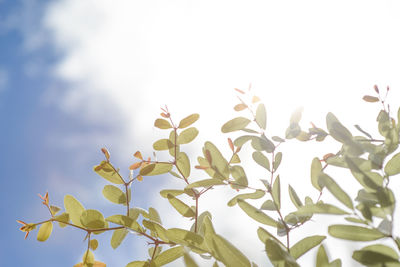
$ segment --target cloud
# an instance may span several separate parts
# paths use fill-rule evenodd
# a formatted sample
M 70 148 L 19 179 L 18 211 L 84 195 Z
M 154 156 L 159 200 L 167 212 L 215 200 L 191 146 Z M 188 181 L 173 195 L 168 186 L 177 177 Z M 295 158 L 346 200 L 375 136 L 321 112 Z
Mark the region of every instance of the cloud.
M 233 116 L 232 106 L 237 102 L 232 89 L 236 87 L 244 89 L 252 82 L 254 91 L 266 104 L 268 116 L 267 132 L 283 136 L 291 113 L 297 106 L 304 106 L 304 128 L 311 121 L 324 128 L 324 115 L 332 109 L 347 126 L 358 122 L 361 126 L 371 124 L 367 120 L 359 119 L 361 113 L 366 118 L 375 118 L 376 110 L 365 105 L 355 105 L 363 95 L 371 92 L 374 84 L 399 88 L 400 56 L 398 30 L 399 18 L 394 11 L 399 4 L 393 0 L 378 4 L 373 1 L 340 1 L 333 4 L 318 1 L 288 2 L 254 1 L 245 4 L 241 1 L 138 1 L 122 0 L 117 3 L 106 1 L 61 0 L 52 2 L 47 7 L 43 21 L 45 30 L 60 58 L 54 65 L 52 75 L 64 84 L 61 89 L 51 89 L 48 93 L 63 111 L 93 125 L 104 125 L 117 130 L 98 133 L 106 135 L 115 148 L 112 152 L 127 165 L 133 151 L 142 150 L 150 154 L 152 141 L 164 136 L 162 132 L 152 128 L 153 121 L 158 115 L 160 106 L 168 105 L 176 121 L 194 111 L 202 114 L 198 126 L 201 131 L 197 142 L 190 152 L 200 151 L 201 143 L 210 139 L 221 147 L 226 146 L 226 137 L 219 133 L 220 125 Z M 283 148 L 286 167 L 282 166 L 283 185 L 289 183 L 302 193 L 312 190 L 304 185 L 304 179 L 308 179 L 309 163 L 313 156 L 326 154 L 326 149 L 337 149 L 331 143 L 324 150 L 317 146 L 310 149 L 300 144 L 290 144 L 291 149 Z M 242 227 L 248 223 L 237 211 L 237 207 L 226 210 L 225 204 L 227 197 L 226 193 L 214 194 L 217 201 L 221 200 L 222 206 L 214 210 L 217 227 L 226 233 L 227 238 L 237 235 L 237 240 L 246 240 L 250 231 L 254 237 L 254 229 Z M 91 138 L 73 138 L 75 147 L 88 142 L 97 142 L 102 138 Z M 259 249 L 242 248 L 259 260 Z M 400 99 L 400 90 L 392 90 L 390 99 Z M 164 207 L 157 197 L 149 198 L 149 203 Z M 225 221 L 232 213 L 235 223 Z M 262 177 L 249 172 L 249 177 L 258 177 Z M 237 227 L 244 228 L 242 232 L 236 231 Z

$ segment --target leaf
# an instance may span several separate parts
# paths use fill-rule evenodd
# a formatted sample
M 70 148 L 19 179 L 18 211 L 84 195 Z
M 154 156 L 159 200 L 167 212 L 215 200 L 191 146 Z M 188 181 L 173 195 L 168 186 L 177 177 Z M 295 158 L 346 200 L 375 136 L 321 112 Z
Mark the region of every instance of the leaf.
M 111 247 L 114 249 L 116 249 L 122 242 L 128 233 L 128 230 L 124 228 L 122 229 L 118 229 L 114 230 L 111 240 Z
M 161 224 L 162 223 L 161 220 L 160 216 L 158 212 L 155 208 L 150 207 L 149 210 L 148 215 L 149 213 L 149 219 L 153 221 Z M 168 198 L 168 195 L 167 196 Z
M 93 251 L 97 249 L 98 245 L 98 240 L 94 239 L 90 240 L 89 246 L 92 251 L 93 249 Z
M 196 114 L 192 114 L 186 117 L 180 121 L 178 128 L 183 129 L 181 128 L 185 128 L 191 125 L 198 120 L 200 116 L 198 115 L 200 114 L 194 113 Z
M 275 227 L 277 227 L 278 222 L 263 212 L 253 206 L 249 204 L 246 201 L 239 199 L 238 198 L 237 202 L 240 207 L 248 216 L 257 221 L 263 224 L 268 225 Z
M 190 253 L 184 253 L 184 262 L 186 267 L 199 267 L 192 257 L 188 254 Z
M 95 262 L 95 260 L 93 252 L 89 250 L 87 250 L 84 254 L 82 259 L 83 261 L 84 266 L 88 265 L 89 266 L 93 266 L 93 265 Z
M 303 207 L 303 204 L 297 194 L 293 188 L 289 185 L 289 195 L 292 202 L 295 206 L 297 208 L 301 207 L 302 205 Z
M 129 263 L 125 266 L 128 267 L 150 267 L 149 263 L 146 261 L 134 261 Z
M 246 118 L 242 117 L 237 117 L 227 122 L 221 127 L 221 131 L 224 133 L 227 133 L 244 129 L 250 122 L 250 120 Z
M 319 214 L 326 214 L 343 215 L 350 214 L 335 206 L 334 206 L 330 204 L 320 203 L 316 203 L 318 204 L 307 204 L 301 207 L 294 213 L 298 215 Z
M 207 161 L 209 162 L 211 166 L 217 173 L 214 174 L 213 178 L 226 179 L 229 177 L 229 166 L 228 162 L 223 156 L 216 146 L 213 143 L 206 141 L 203 150 L 204 156 L 211 159 Z
M 248 106 L 245 104 L 242 103 L 235 105 L 234 108 L 235 111 L 241 111 L 247 108 Z
M 106 223 L 103 216 L 99 211 L 92 209 L 88 209 L 84 211 L 83 211 L 80 218 L 81 224 L 87 228 L 92 229 L 97 229 L 104 228 L 106 227 Z
M 370 103 L 375 102 L 379 102 L 379 98 L 377 97 L 372 96 L 368 95 L 364 95 L 366 96 L 363 96 L 363 100 L 367 102 L 372 102 Z
M 140 171 L 140 175 L 145 176 L 150 176 L 159 175 L 167 173 L 171 170 L 173 165 L 169 163 L 153 163 L 143 167 Z
M 287 252 L 287 250 L 282 247 L 278 242 L 273 239 L 267 239 L 265 243 L 265 249 L 267 253 L 267 255 L 270 260 L 274 265 L 274 266 L 295 267 L 300 267 L 296 262 L 294 258 Z
M 301 133 L 301 129 L 298 123 L 291 123 L 287 129 L 286 128 L 285 137 L 287 139 L 291 139 L 295 138 Z
M 84 208 L 82 204 L 71 195 L 66 195 L 64 198 L 64 205 L 66 212 L 67 212 L 72 223 L 79 226 L 83 226 L 81 223 L 80 219 L 81 215 L 85 209 Z
M 270 171 L 270 163 L 268 159 L 263 153 L 259 151 L 255 151 L 254 153 L 253 151 L 252 157 L 255 162 L 269 171 Z
M 190 189 L 200 187 L 208 187 L 216 185 L 223 185 L 225 184 L 222 180 L 218 179 L 204 179 L 206 180 L 201 180 L 190 184 L 185 187 L 188 189 Z
M 106 161 L 102 161 L 101 163 L 93 168 L 96 173 L 105 179 L 115 184 L 124 184 L 124 180 L 123 179 L 120 175 L 115 169 L 112 164 Z
M 177 244 L 181 244 L 185 246 L 193 247 L 194 246 L 196 247 L 201 246 L 204 240 L 202 236 L 193 232 L 182 229 L 176 228 L 171 228 L 166 231 L 166 237 L 172 242 Z M 207 215 L 206 218 L 210 218 Z
M 106 218 L 106 221 L 114 223 L 120 225 L 124 226 L 137 232 L 141 232 L 141 228 L 139 224 L 136 221 L 129 217 L 124 215 L 113 215 L 111 216 Z
M 153 149 L 159 151 L 168 150 L 174 147 L 174 144 L 168 139 L 161 139 L 153 143 Z
M 245 188 L 247 185 L 248 187 L 248 180 L 245 172 L 243 168 L 243 167 L 236 165 L 231 167 L 231 174 L 234 179 L 235 179 L 235 183 L 232 183 L 232 188 L 238 189 Z
M 284 247 L 285 245 L 278 239 L 273 235 L 270 233 L 265 229 L 261 227 L 259 227 L 257 231 L 257 234 L 260 240 L 264 243 L 269 239 L 273 239 L 279 244 Z
M 43 223 L 40 227 L 37 236 L 37 240 L 43 242 L 47 240 L 51 234 L 52 232 L 53 227 L 53 223 L 50 221 Z
M 323 245 L 320 245 L 320 246 L 317 253 L 316 264 L 317 267 L 328 267 L 329 265 L 329 260 L 327 254 Z
M 251 266 L 250 262 L 244 254 L 223 237 L 217 234 L 216 234 L 212 236 L 212 238 L 213 248 L 214 252 L 220 260 L 221 261 L 227 266 L 235 266 L 239 267 L 243 266 L 245 267 L 249 267 Z
M 367 132 L 362 129 L 359 125 L 354 125 L 357 130 L 358 130 L 369 138 L 372 139 L 373 139 L 371 135 Z
M 172 128 L 172 127 L 169 121 L 168 121 L 164 119 L 156 119 L 154 123 L 154 126 L 160 129 L 168 129 Z
M 278 175 L 275 180 L 273 184 L 272 190 L 272 194 L 273 200 L 276 205 L 278 210 L 280 210 L 281 206 L 281 197 L 280 184 L 280 180 L 279 175 Z
M 278 168 L 281 162 L 282 158 L 282 152 L 278 152 L 275 156 L 275 157 L 273 164 L 273 168 L 275 172 Z
M 189 143 L 194 140 L 197 136 L 199 132 L 196 127 L 191 127 L 189 128 L 184 130 L 178 135 L 177 142 L 179 144 L 185 144 Z
M 387 162 L 384 168 L 386 174 L 390 176 L 395 175 L 400 173 L 400 153 L 397 153 Z
M 303 239 L 299 241 L 294 245 L 290 248 L 290 254 L 296 259 L 297 259 L 313 248 L 320 244 L 325 238 L 326 240 L 326 236 L 313 235 L 315 236 L 310 236 Z
M 294 123 L 298 124 L 300 122 L 302 115 L 303 109 L 304 108 L 300 107 L 298 108 L 293 112 L 291 116 L 290 121 L 291 124 Z
M 269 199 L 267 200 L 261 205 L 260 209 L 263 210 L 270 210 L 274 211 L 277 210 L 277 206 L 276 205 L 272 200 Z
M 191 170 L 190 167 L 190 161 L 188 157 L 185 152 L 180 152 L 177 157 L 177 161 L 176 162 L 178 170 L 180 170 L 180 171 L 183 176 L 183 177 L 188 178 L 190 175 Z
M 126 195 L 122 190 L 115 186 L 111 185 L 107 185 L 102 189 L 103 196 L 111 202 L 117 204 L 122 204 L 126 205 L 127 200 Z
M 355 260 L 365 265 L 370 266 L 374 265 L 383 266 L 400 266 L 398 254 L 392 248 L 385 245 L 379 244 L 367 246 L 359 250 L 354 251 L 352 257 Z M 387 265 L 385 263 L 397 263 L 393 265 L 387 264 Z
M 174 196 L 176 196 L 180 195 L 184 193 L 184 190 L 170 189 L 165 189 L 167 190 L 162 190 L 160 191 L 160 195 L 165 198 L 167 198 L 167 195 L 170 194 Z
M 336 198 L 337 199 L 347 207 L 353 210 L 354 208 L 353 203 L 351 199 L 345 191 L 328 175 L 322 172 L 319 175 L 319 183 L 322 187 L 326 187 Z
M 266 193 L 262 190 L 256 190 L 256 191 L 252 193 L 240 194 L 231 199 L 227 204 L 229 206 L 233 206 L 238 203 L 237 202 L 238 199 L 258 199 L 264 196 L 265 194 Z
M 230 163 L 233 164 L 241 163 L 240 156 L 239 158 L 238 154 L 233 154 L 232 159 L 231 157 Z
M 274 151 L 275 147 L 273 143 L 264 135 L 261 135 L 261 137 L 254 136 L 253 135 L 251 144 L 254 149 L 258 151 L 265 151 L 268 153 L 270 153 Z
M 347 225 L 341 225 L 337 224 L 339 225 L 332 225 L 328 227 L 328 231 L 331 236 L 347 240 L 358 241 L 370 241 L 379 239 L 385 237 L 385 235 L 379 231 L 375 229 L 372 229 L 359 226 Z
M 183 202 L 172 195 L 170 194 L 167 195 L 169 201 L 171 204 L 182 216 L 187 217 L 194 217 L 195 215 L 195 213 L 192 208 L 187 205 Z
M 70 219 L 69 218 L 69 214 L 64 212 L 64 213 L 61 214 L 57 216 L 55 216 L 55 218 L 59 223 L 60 227 L 62 227 L 62 228 L 67 226 L 68 225 L 64 223 L 68 223 Z
M 318 190 L 321 191 L 322 189 L 318 183 L 319 175 L 321 173 L 322 167 L 320 160 L 316 157 L 312 160 L 311 169 L 311 182 L 314 187 Z
M 267 120 L 266 114 L 266 110 L 264 104 L 260 103 L 262 104 L 259 104 L 256 111 L 256 115 L 255 119 L 257 124 L 263 129 L 265 130 L 266 128 L 266 118 Z

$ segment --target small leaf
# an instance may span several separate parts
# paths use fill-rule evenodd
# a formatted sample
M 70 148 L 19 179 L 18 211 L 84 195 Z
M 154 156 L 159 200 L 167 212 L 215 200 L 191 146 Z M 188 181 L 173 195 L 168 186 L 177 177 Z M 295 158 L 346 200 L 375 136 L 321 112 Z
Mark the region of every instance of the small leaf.
M 252 98 L 252 102 L 253 104 L 260 101 L 260 98 L 256 96 L 253 96 Z
M 186 117 L 180 121 L 178 128 L 183 129 L 181 128 L 185 128 L 191 125 L 198 120 L 200 116 L 198 115 L 200 114 L 194 113 L 196 114 L 192 114 Z
M 397 153 L 387 162 L 384 168 L 386 174 L 390 176 L 395 175 L 400 173 L 400 153 Z
M 238 198 L 237 202 L 240 207 L 248 216 L 257 221 L 263 224 L 269 225 L 275 227 L 276 227 L 278 223 L 272 218 L 260 210 L 249 204 L 246 201 L 239 199 Z
M 235 105 L 234 108 L 235 111 L 241 111 L 247 108 L 247 105 L 242 103 Z
M 128 267 L 150 267 L 150 264 L 146 261 L 134 261 L 129 263 L 125 266 Z
M 272 136 L 272 140 L 276 142 L 283 143 L 281 142 L 285 142 L 285 139 L 282 138 L 278 136 Z
M 368 95 L 364 95 L 366 96 L 363 96 L 363 100 L 367 102 L 379 102 L 379 98 L 377 97 L 372 96 Z
M 172 127 L 169 121 L 168 121 L 164 119 L 156 119 L 154 125 L 156 127 L 160 129 L 168 129 L 172 128 Z
M 259 104 L 256 111 L 256 115 L 255 119 L 257 124 L 263 129 L 265 130 L 266 128 L 266 118 L 267 120 L 266 114 L 266 110 L 264 104 Z
M 183 202 L 172 195 L 170 194 L 167 195 L 168 199 L 171 204 L 182 216 L 187 217 L 194 217 L 195 215 L 195 213 L 192 208 L 187 205 Z
M 161 139 L 153 143 L 153 147 L 154 149 L 155 150 L 159 151 L 168 150 L 174 147 L 174 144 L 168 139 Z
M 174 196 L 176 196 L 180 195 L 184 193 L 184 190 L 168 189 L 166 190 L 162 190 L 160 191 L 160 195 L 165 198 L 167 198 L 167 195 L 170 194 Z
M 298 215 L 319 214 L 329 214 L 340 215 L 344 215 L 348 214 L 348 213 L 337 207 L 330 204 L 320 203 L 316 203 L 318 204 L 307 204 L 301 207 L 294 213 Z
M 318 185 L 319 174 L 321 173 L 322 167 L 320 160 L 316 157 L 312 160 L 311 171 L 311 182 L 314 187 L 318 190 L 320 191 L 322 190 L 319 184 Z
M 124 180 L 123 179 L 120 175 L 115 169 L 112 164 L 106 161 L 102 161 L 101 163 L 93 168 L 96 173 L 105 179 L 115 184 L 124 184 Z
M 124 228 L 120 229 L 118 229 L 114 230 L 111 240 L 111 247 L 114 249 L 116 249 L 122 242 L 128 233 L 128 230 Z
M 320 246 L 317 253 L 316 264 L 317 267 L 321 266 L 322 267 L 329 266 L 329 260 L 327 254 L 323 245 L 320 245 Z
M 238 203 L 237 202 L 238 199 L 258 199 L 264 196 L 265 194 L 266 193 L 262 190 L 256 190 L 256 191 L 252 193 L 240 194 L 231 199 L 227 204 L 229 206 L 233 206 Z
M 289 195 L 292 202 L 295 206 L 297 208 L 299 208 L 304 205 L 303 204 L 297 194 L 293 188 L 289 185 Z
M 296 267 L 300 267 L 296 262 L 294 258 L 287 252 L 287 250 L 282 247 L 280 243 L 279 243 L 273 239 L 267 239 L 265 243 L 265 249 L 270 260 L 274 265 L 275 266 Z
M 263 210 L 269 210 L 273 211 L 277 210 L 277 206 L 276 205 L 272 200 L 269 199 L 267 200 L 261 205 L 260 209 Z
M 189 254 L 190 253 L 184 253 L 184 259 L 185 267 L 199 267 L 197 263 L 194 260 Z
M 188 189 L 199 187 L 208 187 L 216 185 L 223 185 L 225 184 L 222 180 L 218 179 L 204 179 L 206 180 L 201 180 L 190 184 L 185 187 Z
M 102 213 L 96 210 L 92 209 L 86 209 L 81 215 L 80 220 L 82 225 L 90 229 L 95 229 L 104 228 L 106 227 L 106 223 L 102 214 Z
M 392 248 L 385 245 L 379 244 L 374 245 L 370 245 L 365 247 L 360 250 L 353 251 L 353 259 L 365 265 L 370 266 L 374 265 L 383 266 L 392 266 L 391 263 L 395 266 L 400 266 L 399 262 L 399 257 L 397 253 Z
M 139 224 L 136 221 L 129 217 L 124 215 L 113 215 L 111 216 L 106 218 L 106 221 L 114 223 L 120 225 L 124 226 L 137 232 L 141 232 L 141 228 Z
M 280 184 L 280 180 L 279 175 L 278 175 L 275 180 L 273 184 L 272 191 L 273 200 L 276 205 L 278 210 L 281 208 L 281 197 Z
M 145 176 L 151 176 L 158 175 L 162 174 L 167 173 L 171 170 L 173 165 L 169 163 L 153 163 L 143 167 L 140 171 L 140 175 Z
M 51 234 L 52 232 L 53 227 L 53 223 L 50 221 L 43 223 L 40 227 L 37 236 L 37 240 L 43 242 L 47 240 Z
M 274 162 L 273 163 L 273 167 L 274 171 L 276 171 L 280 165 L 282 158 L 282 152 L 278 152 L 275 156 Z
M 94 239 L 91 239 L 89 245 L 90 249 L 94 250 L 93 251 L 97 249 L 98 245 L 98 240 Z
M 265 229 L 261 227 L 259 227 L 257 231 L 257 234 L 260 240 L 264 243 L 269 239 L 273 239 L 279 244 L 284 247 L 286 246 L 282 243 L 282 242 L 269 232 Z
M 322 172 L 319 175 L 319 184 L 323 187 L 327 187 L 328 189 L 332 194 L 334 196 L 347 207 L 350 209 L 354 209 L 352 200 L 351 199 L 345 191 L 328 175 Z
M 122 204 L 126 205 L 127 200 L 126 195 L 122 190 L 115 186 L 111 185 L 106 185 L 103 189 L 102 194 L 103 192 L 104 197 L 110 201 L 111 202 L 117 204 Z
M 190 170 L 191 172 L 190 165 L 190 161 L 188 157 L 185 152 L 180 152 L 177 157 L 177 162 L 176 160 L 177 167 L 180 171 L 183 176 L 183 177 L 188 178 L 190 175 Z
M 326 236 L 325 236 L 313 235 L 315 236 L 310 236 L 303 239 L 298 242 L 290 248 L 290 254 L 296 259 L 297 259 L 313 248 L 320 244 L 325 238 L 326 240 Z
M 338 238 L 355 241 L 370 241 L 379 239 L 385 237 L 385 235 L 379 231 L 375 229 L 372 229 L 358 226 L 348 225 L 332 225 L 328 227 L 328 231 L 331 236 Z
M 241 130 L 245 128 L 250 122 L 250 120 L 246 118 L 242 117 L 237 117 L 227 122 L 222 126 L 221 131 L 224 133 L 226 133 Z
M 235 179 L 235 183 L 231 183 L 232 187 L 236 189 L 238 189 L 245 188 L 248 184 L 248 180 L 245 172 L 243 168 L 243 167 L 236 165 L 231 167 L 231 174 L 234 179 Z
M 226 266 L 249 267 L 251 266 L 250 262 L 245 255 L 228 241 L 226 239 L 219 235 L 216 234 L 212 236 L 212 240 L 214 252 L 217 256 Z
M 270 163 L 268 159 L 263 153 L 259 151 L 254 151 L 252 155 L 254 161 L 261 166 L 265 168 L 269 171 L 270 171 Z
M 139 159 L 143 160 L 143 159 L 142 155 L 140 151 L 136 151 L 134 154 L 134 158 L 135 157 Z
M 191 127 L 189 128 L 184 130 L 178 135 L 177 142 L 179 144 L 185 144 L 189 143 L 194 140 L 197 136 L 199 132 L 196 127 Z
M 162 223 L 161 220 L 160 216 L 158 212 L 155 208 L 150 207 L 149 210 L 148 215 L 149 213 L 149 219 L 153 221 L 161 224 Z
M 81 215 L 85 209 L 84 208 L 82 204 L 72 196 L 70 195 L 66 195 L 64 198 L 64 205 L 65 209 L 69 216 L 69 217 L 73 224 L 80 226 L 84 226 L 81 223 L 80 219 Z

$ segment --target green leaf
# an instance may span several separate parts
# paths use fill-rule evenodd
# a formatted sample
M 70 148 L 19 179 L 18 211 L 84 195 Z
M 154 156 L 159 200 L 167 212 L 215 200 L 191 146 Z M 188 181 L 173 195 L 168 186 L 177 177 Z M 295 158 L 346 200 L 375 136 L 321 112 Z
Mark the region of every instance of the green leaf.
M 205 158 L 208 152 L 211 157 L 211 165 L 212 169 L 216 171 L 216 173 L 213 177 L 213 178 L 226 179 L 229 177 L 229 167 L 228 162 L 223 156 L 216 146 L 212 143 L 207 141 L 204 146 L 203 151 Z
M 352 135 L 348 129 L 343 126 L 335 116 L 334 114 L 329 112 L 326 117 L 326 121 L 328 130 L 332 137 L 336 140 L 342 143 L 349 143 L 352 139 Z
M 398 254 L 392 248 L 385 245 L 379 244 L 367 246 L 359 250 L 354 251 L 352 255 L 353 259 L 365 265 L 370 266 L 374 265 L 383 266 L 400 266 Z M 383 263 L 397 263 L 393 265 L 389 264 L 387 265 Z
M 80 218 L 81 224 L 87 228 L 92 229 L 98 229 L 106 227 L 106 223 L 103 216 L 99 211 L 92 209 L 88 209 L 84 211 L 83 211 Z
M 386 174 L 390 176 L 395 175 L 400 173 L 400 153 L 397 153 L 387 162 L 384 169 Z
M 240 207 L 248 216 L 257 221 L 263 224 L 268 225 L 275 227 L 277 226 L 278 222 L 260 210 L 249 204 L 246 201 L 239 199 L 238 198 L 237 202 Z
M 374 191 L 378 189 L 378 188 L 382 186 L 383 179 L 379 174 L 372 172 L 363 171 L 360 165 L 352 158 L 346 156 L 344 159 L 350 170 L 352 174 L 356 179 L 363 187 L 369 191 Z
M 92 251 L 93 249 L 93 251 L 97 249 L 98 245 L 98 240 L 94 239 L 90 240 L 89 246 Z
M 236 183 L 232 184 L 232 188 L 236 189 L 240 189 L 244 188 L 248 186 L 248 182 L 246 174 L 244 170 L 241 166 L 236 165 L 231 167 L 231 174 L 235 181 L 235 182 Z
M 273 164 L 273 168 L 275 172 L 278 168 L 281 162 L 282 158 L 282 152 L 278 152 L 275 156 L 275 157 Z
M 222 180 L 218 179 L 207 179 L 203 180 L 197 181 L 186 186 L 187 189 L 190 189 L 200 187 L 208 187 L 216 185 L 223 185 L 225 184 Z
M 266 118 L 267 120 L 266 114 L 266 110 L 264 104 L 259 104 L 256 111 L 256 115 L 255 119 L 257 124 L 263 129 L 265 130 L 266 128 Z
M 160 216 L 158 212 L 155 208 L 150 207 L 149 210 L 148 215 L 149 213 L 149 219 L 153 221 L 161 224 L 162 223 L 161 220 Z M 168 194 L 167 197 L 168 199 Z
M 275 180 L 273 184 L 272 190 L 272 194 L 273 200 L 276 205 L 278 210 L 281 208 L 281 197 L 280 184 L 280 180 L 279 175 L 278 175 Z
M 291 124 L 294 123 L 298 124 L 300 122 L 302 115 L 303 109 L 304 108 L 300 107 L 298 108 L 293 112 L 291 116 L 290 121 Z
M 379 102 L 379 98 L 374 96 L 366 95 L 364 95 L 363 98 L 364 101 L 373 103 L 374 102 Z
M 104 197 L 110 201 L 111 202 L 117 204 L 122 204 L 126 205 L 127 200 L 126 195 L 122 190 L 115 186 L 111 185 L 106 185 L 103 189 L 102 194 L 103 192 Z
M 146 261 L 134 261 L 129 263 L 125 266 L 128 267 L 150 267 L 149 263 Z
M 329 260 L 327 254 L 323 245 L 320 245 L 320 246 L 317 253 L 316 262 L 316 266 L 319 267 L 329 267 Z
M 303 204 L 302 202 L 293 188 L 289 185 L 289 195 L 292 202 L 295 206 L 297 208 L 299 208 L 304 205 Z
M 50 221 L 42 224 L 39 229 L 37 236 L 37 240 L 43 242 L 47 240 L 51 234 L 52 232 L 53 227 L 53 223 Z
M 370 241 L 379 239 L 385 237 L 385 235 L 379 231 L 375 229 L 372 229 L 359 226 L 347 225 L 331 225 L 328 229 L 329 234 L 334 237 L 343 239 L 347 240 L 358 241 Z
M 200 246 L 203 242 L 204 240 L 202 236 L 193 232 L 182 229 L 176 228 L 171 228 L 166 231 L 166 235 L 168 239 L 169 240 L 174 243 L 181 244 L 185 246 Z M 207 215 L 206 218 L 210 218 Z
M 301 129 L 298 123 L 291 123 L 287 129 L 285 133 L 285 138 L 287 139 L 291 139 L 295 138 L 301 133 Z
M 252 140 L 251 144 L 254 149 L 258 151 L 265 151 L 268 153 L 274 152 L 275 146 L 265 135 L 261 135 L 261 137 L 254 136 L 252 139 Z
M 227 266 L 235 266 L 240 267 L 242 266 L 249 267 L 251 266 L 250 262 L 244 254 L 223 237 L 217 234 L 216 234 L 212 236 L 212 238 L 213 248 L 214 252 L 220 260 L 221 261 Z
M 256 190 L 256 191 L 252 193 L 240 194 L 231 199 L 227 204 L 229 206 L 233 206 L 237 204 L 237 200 L 240 199 L 258 199 L 264 196 L 265 194 L 266 193 L 262 190 Z
M 319 183 L 322 187 L 326 187 L 336 198 L 337 199 L 347 207 L 350 209 L 354 209 L 353 203 L 351 199 L 343 189 L 328 175 L 322 172 L 319 175 Z
M 321 174 L 322 166 L 320 160 L 316 157 L 312 160 L 311 169 L 311 182 L 314 187 L 318 190 L 320 191 L 323 189 L 319 186 L 318 181 L 320 172 Z
M 290 254 L 296 259 L 297 259 L 313 248 L 320 244 L 325 238 L 326 240 L 326 236 L 313 235 L 315 236 L 310 236 L 303 239 L 299 241 L 294 245 L 290 248 Z
M 167 150 L 168 150 L 174 147 L 174 144 L 168 139 L 159 139 L 161 140 L 157 140 L 153 145 L 154 150 L 160 151 Z
M 115 169 L 112 165 L 112 164 L 106 161 L 102 161 L 101 163 L 93 168 L 96 173 L 105 179 L 115 184 L 124 184 L 124 180 L 123 179 L 120 175 Z
M 120 229 L 114 230 L 111 240 L 111 247 L 114 249 L 116 249 L 122 242 L 128 233 L 128 230 L 124 228 Z
M 252 157 L 255 162 L 269 171 L 270 171 L 270 163 L 268 159 L 263 153 L 259 151 L 255 151 L 254 153 L 253 151 Z
M 176 196 L 180 195 L 184 193 L 184 190 L 168 189 L 166 190 L 162 190 L 160 191 L 160 195 L 165 198 L 167 198 L 167 195 L 170 194 L 174 196 Z
M 286 249 L 285 249 L 274 239 L 267 239 L 265 243 L 265 248 L 268 257 L 273 264 L 278 267 L 300 267 L 296 262 L 294 258 L 288 253 Z
M 263 210 L 269 210 L 273 211 L 277 210 L 277 206 L 276 205 L 272 200 L 269 199 L 267 200 L 261 205 L 260 209 Z
M 170 194 L 167 195 L 169 201 L 171 204 L 182 216 L 187 217 L 194 217 L 195 215 L 195 213 L 191 207 L 187 205 L 183 202 L 172 195 Z
M 184 253 L 184 262 L 186 267 L 199 267 L 192 257 L 188 254 L 190 253 Z
M 259 227 L 257 231 L 257 234 L 262 243 L 265 243 L 267 240 L 272 238 L 273 239 L 282 246 L 285 247 L 285 246 L 282 242 L 269 232 L 265 229 L 261 227 Z
M 350 214 L 335 206 L 334 206 L 330 204 L 320 203 L 316 203 L 318 204 L 307 204 L 304 206 L 302 206 L 294 213 L 298 215 L 319 214 L 326 214 L 343 215 Z
M 169 163 L 153 163 L 143 167 L 140 171 L 140 175 L 145 176 L 150 176 L 159 175 L 167 173 L 172 169 L 173 165 Z
M 68 225 L 64 223 L 68 223 L 70 219 L 69 218 L 69 214 L 64 212 L 64 213 L 61 214 L 57 216 L 55 216 L 55 218 L 59 223 L 60 227 L 62 228 L 67 226 Z
M 64 198 L 64 205 L 66 212 L 67 212 L 72 223 L 79 226 L 83 226 L 81 223 L 80 219 L 81 215 L 85 209 L 84 208 L 82 204 L 71 195 L 66 195 Z
M 143 220 L 142 224 L 143 224 L 144 227 L 148 229 L 152 232 L 157 234 L 157 235 L 161 240 L 165 242 L 169 242 L 169 240 L 167 236 L 167 230 L 159 223 L 155 221 Z
M 181 128 L 185 128 L 189 126 L 198 120 L 200 116 L 199 115 L 199 114 L 194 113 L 196 114 L 192 114 L 186 117 L 180 121 L 178 128 L 183 129 Z
M 224 133 L 227 133 L 244 129 L 250 122 L 250 120 L 246 118 L 242 117 L 237 117 L 227 122 L 221 127 L 221 131 Z
M 86 267 L 87 266 L 93 266 L 93 265 L 95 262 L 95 260 L 93 252 L 89 250 L 87 250 L 84 254 L 82 258 L 84 266 Z
M 196 127 L 193 127 L 186 129 L 179 134 L 177 139 L 177 143 L 180 144 L 185 144 L 189 143 L 194 140 L 197 136 L 199 132 Z
M 168 129 L 172 128 L 172 126 L 169 121 L 168 121 L 164 119 L 156 119 L 154 123 L 154 126 L 160 129 Z
M 137 232 L 141 232 L 141 230 L 142 230 L 140 226 L 136 221 L 129 217 L 124 215 L 113 215 L 111 216 L 106 218 L 106 221 L 114 223 L 120 225 L 124 226 Z
M 177 167 L 185 178 L 188 178 L 190 175 L 191 170 L 190 167 L 190 161 L 186 153 L 182 152 L 180 152 L 177 157 L 177 162 L 176 160 Z

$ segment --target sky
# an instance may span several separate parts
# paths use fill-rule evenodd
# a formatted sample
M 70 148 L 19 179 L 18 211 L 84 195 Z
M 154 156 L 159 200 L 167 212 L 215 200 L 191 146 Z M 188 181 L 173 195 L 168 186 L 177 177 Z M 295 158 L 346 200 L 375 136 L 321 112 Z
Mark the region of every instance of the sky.
M 209 1 L 173 0 L 169 1 L 43 0 L 0 0 L 0 148 L 1 185 L 0 204 L 2 219 L 0 253 L 0 266 L 64 266 L 71 266 L 78 262 L 84 251 L 83 232 L 55 227 L 53 234 L 47 242 L 39 244 L 33 231 L 25 241 L 16 221 L 37 222 L 48 216 L 37 195 L 48 191 L 52 203 L 62 207 L 64 194 L 74 194 L 86 207 L 102 210 L 107 216 L 124 210 L 104 200 L 101 191 L 106 182 L 91 170 L 103 159 L 100 148 L 105 146 L 111 151 L 112 161 L 126 176 L 136 150 L 151 156 L 153 142 L 166 134 L 152 126 L 162 107 L 167 104 L 176 121 L 192 113 L 199 113 L 201 117 L 196 125 L 200 131 L 197 140 L 186 148 L 189 155 L 196 159 L 205 140 L 213 141 L 225 153 L 230 153 L 225 139 L 236 135 L 224 135 L 219 131 L 222 124 L 237 115 L 232 108 L 238 102 L 234 88 L 247 89 L 251 83 L 252 91 L 266 104 L 268 117 L 268 134 L 282 136 L 289 122 L 290 114 L 298 107 L 304 107 L 303 126 L 308 128 L 310 120 L 323 128 L 326 113 L 332 110 L 346 126 L 358 124 L 374 133 L 374 122 L 380 106 L 362 102 L 362 95 L 372 94 L 375 83 L 383 89 L 390 85 L 389 101 L 393 111 L 397 110 L 400 97 L 400 22 L 398 1 L 226 1 Z M 217 232 L 228 238 L 260 266 L 269 266 L 262 247 L 255 234 L 256 225 L 236 207 L 229 208 L 225 205 L 232 195 L 229 190 L 213 190 L 201 204 L 213 212 Z M 289 143 L 282 147 L 284 154 L 281 175 L 283 185 L 291 184 L 302 196 L 319 194 L 309 186 L 309 167 L 313 157 L 337 151 L 338 146 L 328 140 L 324 145 Z M 151 205 L 159 210 L 166 226 L 173 227 L 183 220 L 157 193 L 163 188 L 178 188 L 183 185 L 171 176 L 148 177 L 133 186 L 133 205 L 147 209 Z M 110 235 L 104 235 L 95 257 L 113 267 L 123 266 L 132 260 L 145 259 L 147 251 L 144 239 L 130 235 L 115 252 L 109 245 Z M 334 249 L 329 253 L 335 258 L 341 257 L 346 266 L 350 266 L 349 244 L 329 238 L 326 244 Z M 303 231 L 326 233 L 326 227 L 310 222 Z M 249 183 L 261 187 L 259 177 L 265 174 L 253 171 Z M 339 182 L 350 192 L 354 186 L 348 175 Z M 243 162 L 251 167 L 250 151 L 244 149 Z M 315 256 L 315 251 L 301 262 L 310 264 Z M 285 210 L 290 211 L 290 201 L 286 198 Z M 249 239 L 254 246 L 245 245 Z

